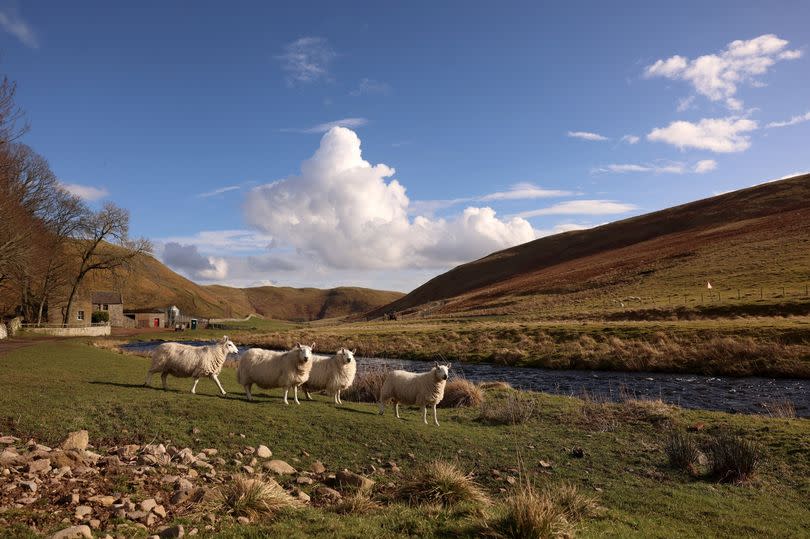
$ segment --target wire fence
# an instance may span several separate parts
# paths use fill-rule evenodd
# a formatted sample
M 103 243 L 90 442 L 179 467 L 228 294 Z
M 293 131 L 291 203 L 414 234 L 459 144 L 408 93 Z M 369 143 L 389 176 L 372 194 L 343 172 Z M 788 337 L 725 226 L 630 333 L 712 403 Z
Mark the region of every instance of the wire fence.
M 608 300 L 609 304 L 620 307 L 627 307 L 640 305 L 658 307 L 685 305 L 703 305 L 725 303 L 777 300 L 791 300 L 810 299 L 810 285 L 800 286 L 789 286 L 773 288 L 720 288 L 714 287 L 698 293 L 681 293 L 615 297 Z

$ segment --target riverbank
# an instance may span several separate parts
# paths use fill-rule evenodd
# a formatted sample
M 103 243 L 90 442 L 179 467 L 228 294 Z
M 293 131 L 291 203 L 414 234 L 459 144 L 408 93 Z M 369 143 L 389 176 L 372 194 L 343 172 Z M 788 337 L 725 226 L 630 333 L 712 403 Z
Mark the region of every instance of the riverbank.
M 232 537 L 248 535 L 330 536 L 479 535 L 506 510 L 505 498 L 519 488 L 521 474 L 547 487 L 569 484 L 596 500 L 602 509 L 581 521 L 574 531 L 580 536 L 665 537 L 740 536 L 785 537 L 810 533 L 810 512 L 805 505 L 810 487 L 810 421 L 694 411 L 643 401 L 612 404 L 503 389 L 486 389 L 482 407 L 439 410 L 440 427 L 422 425 L 418 411 L 405 408 L 402 420 L 376 414 L 372 404 L 350 403 L 336 409 L 326 397 L 285 407 L 278 391 L 261 392 L 255 404 L 244 401 L 230 368 L 220 376 L 228 395 L 220 399 L 212 382 L 201 380 L 196 397 L 189 394 L 191 380 L 169 378 L 170 392 L 141 386 L 148 361 L 73 342 L 42 343 L 8 352 L 2 359 L 5 374 L 11 381 L 0 395 L 0 433 L 56 447 L 71 430 L 87 429 L 98 452 L 130 444 L 158 444 L 191 449 L 194 455 L 213 447 L 226 464 L 214 464 L 219 483 L 201 477 L 194 479 L 211 488 L 225 485 L 251 461 L 243 451 L 264 444 L 297 470 L 307 470 L 319 459 L 328 471 L 352 470 L 376 481 L 369 494 L 374 504 L 352 508 L 319 502 L 315 490 L 325 485 L 315 476 L 311 485 L 297 482 L 298 475 L 274 476 L 288 491 L 298 487 L 313 498 L 299 510 L 283 511 L 272 518 L 241 523 L 221 512 L 212 522 L 183 504 L 171 505 L 172 485 L 156 492 L 102 470 L 99 477 L 109 479 L 94 494 L 127 496 L 135 504 L 157 495 L 168 515 L 155 520 L 149 532 L 175 524 L 198 528 L 201 535 Z M 702 445 L 724 432 L 750 441 L 762 453 L 755 475 L 741 484 L 726 483 L 671 467 L 665 450 L 670 432 L 687 433 Z M 397 494 L 405 480 L 437 458 L 471 474 L 494 505 L 473 512 L 452 508 L 445 510 L 409 501 Z M 73 506 L 53 507 L 42 501 L 0 512 L 0 535 L 33 536 L 32 524 L 43 534 L 76 523 Z M 526 411 L 516 425 L 481 419 L 501 409 L 516 409 Z M 84 502 L 87 485 L 78 481 L 73 486 Z M 36 492 L 47 499 L 50 488 L 47 483 Z M 133 528 L 133 532 L 146 537 L 147 530 Z M 148 483 L 162 477 L 147 474 Z M 173 469 L 154 472 L 178 475 Z M 261 466 L 251 467 L 256 476 Z

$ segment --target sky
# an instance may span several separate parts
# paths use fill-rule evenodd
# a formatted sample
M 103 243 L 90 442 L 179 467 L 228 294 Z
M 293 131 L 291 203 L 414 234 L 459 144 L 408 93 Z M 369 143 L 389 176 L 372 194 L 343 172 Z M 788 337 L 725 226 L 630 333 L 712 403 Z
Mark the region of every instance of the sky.
M 476 2 L 72 2 L 0 1 L 0 61 L 4 73 L 18 84 L 17 100 L 32 127 L 22 140 L 47 158 L 65 188 L 83 197 L 94 208 L 109 200 L 131 211 L 131 234 L 152 239 L 157 257 L 199 283 L 328 287 L 348 285 L 407 291 L 454 266 L 542 236 L 594 226 L 810 170 L 810 3 L 805 1 L 735 2 Z

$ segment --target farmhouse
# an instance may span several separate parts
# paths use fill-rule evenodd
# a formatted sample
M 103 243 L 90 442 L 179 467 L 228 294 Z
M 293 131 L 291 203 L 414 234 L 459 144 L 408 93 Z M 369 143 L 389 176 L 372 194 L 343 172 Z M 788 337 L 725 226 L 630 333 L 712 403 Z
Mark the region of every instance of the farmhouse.
M 125 319 L 124 323 L 125 327 L 144 328 L 161 328 L 166 327 L 166 310 L 155 308 L 146 308 L 142 309 L 137 309 L 129 310 L 123 313 Z
M 109 322 L 112 327 L 123 327 L 125 323 L 124 318 L 123 300 L 121 292 L 105 291 L 91 292 L 91 299 L 93 311 L 107 312 L 109 315 Z

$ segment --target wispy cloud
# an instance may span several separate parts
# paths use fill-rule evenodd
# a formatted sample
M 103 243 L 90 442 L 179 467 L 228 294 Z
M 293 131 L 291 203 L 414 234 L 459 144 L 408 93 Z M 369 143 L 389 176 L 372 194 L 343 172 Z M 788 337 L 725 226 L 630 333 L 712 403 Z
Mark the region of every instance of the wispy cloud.
M 665 174 L 683 174 L 688 172 L 701 173 L 708 172 L 716 168 L 716 161 L 708 159 L 699 161 L 692 165 L 682 162 L 648 163 L 639 164 L 635 163 L 611 164 L 592 169 L 591 173 L 642 173 Z
M 16 9 L 5 7 L 0 9 L 0 27 L 6 32 L 14 36 L 22 43 L 28 47 L 35 49 L 39 47 L 39 43 L 36 34 L 30 25 L 18 14 Z
M 241 185 L 232 185 L 230 186 L 226 186 L 221 188 L 215 189 L 211 191 L 200 193 L 196 196 L 203 198 L 211 197 L 228 192 L 237 190 L 241 189 Z
M 546 189 L 527 182 L 512 184 L 508 190 L 495 192 L 482 195 L 450 199 L 430 200 L 420 200 L 412 201 L 409 207 L 409 213 L 416 215 L 423 214 L 431 215 L 436 211 L 465 203 L 503 201 L 525 200 L 560 197 L 574 195 L 574 192 L 565 190 Z
M 635 135 L 629 134 L 625 135 L 621 138 L 621 142 L 625 142 L 632 145 L 636 144 L 640 141 L 640 137 Z
M 563 202 L 544 208 L 522 212 L 514 215 L 514 217 L 525 218 L 552 215 L 602 215 L 619 214 L 629 212 L 638 209 L 637 205 L 609 200 L 573 200 Z
M 609 140 L 609 138 L 597 133 L 582 131 L 568 131 L 566 136 L 573 138 L 577 138 L 582 140 L 593 141 L 605 141 Z
M 97 187 L 72 183 L 62 183 L 61 188 L 65 191 L 88 201 L 95 201 L 106 197 L 109 195 L 109 191 L 103 187 Z
M 368 119 L 360 117 L 356 118 L 347 118 L 319 124 L 308 128 L 283 128 L 279 130 L 283 132 L 314 134 L 324 133 L 335 127 L 345 127 L 354 129 L 368 124 Z
M 352 96 L 358 97 L 362 95 L 379 94 L 388 95 L 391 91 L 391 87 L 388 83 L 368 78 L 363 78 L 359 83 L 357 87 L 349 92 Z
M 769 128 L 778 128 L 790 126 L 805 122 L 810 121 L 810 110 L 808 112 L 802 115 L 794 116 L 788 120 L 784 121 L 779 121 L 769 123 L 764 127 Z
M 299 83 L 310 83 L 320 80 L 326 80 L 330 79 L 329 66 L 336 54 L 325 38 L 317 37 L 303 37 L 284 46 L 284 53 L 277 57 L 281 62 L 282 69 L 287 73 L 287 82 L 292 85 Z

